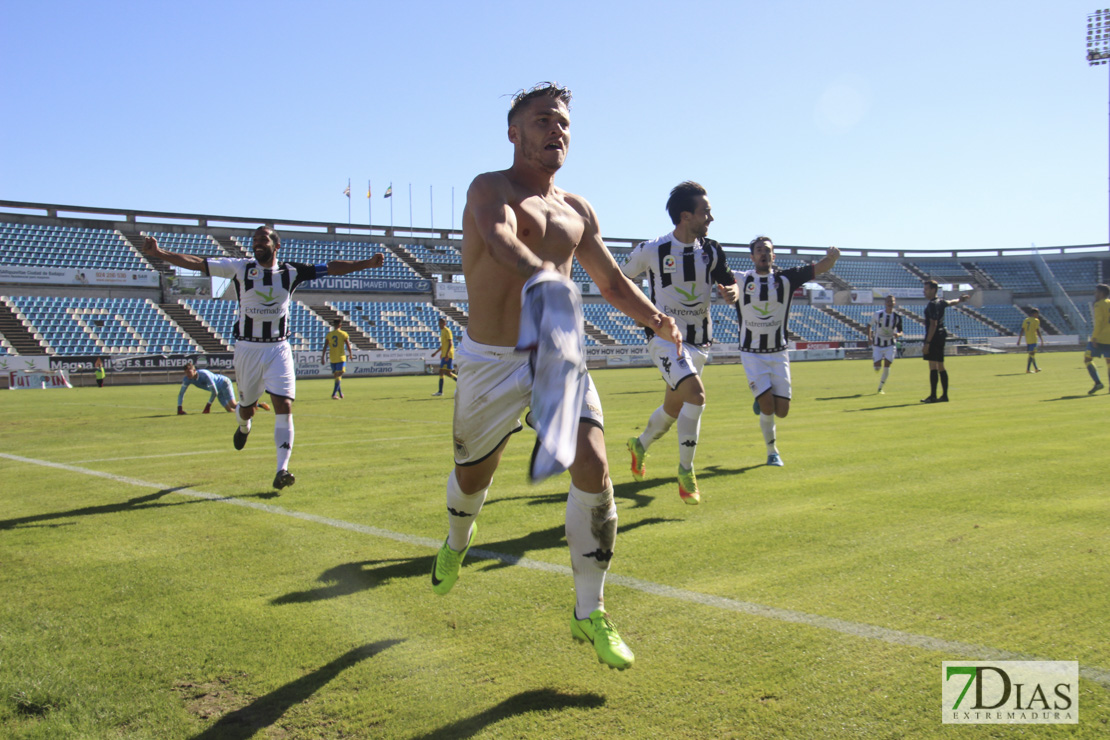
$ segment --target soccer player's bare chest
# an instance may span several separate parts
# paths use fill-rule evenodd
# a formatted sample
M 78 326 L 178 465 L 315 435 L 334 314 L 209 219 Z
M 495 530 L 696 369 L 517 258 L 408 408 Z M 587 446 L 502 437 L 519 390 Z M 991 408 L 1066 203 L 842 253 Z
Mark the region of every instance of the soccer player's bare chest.
M 517 218 L 517 236 L 538 256 L 559 263 L 568 259 L 580 242 L 586 226 L 581 215 L 563 201 L 534 198 L 529 198 L 514 206 Z

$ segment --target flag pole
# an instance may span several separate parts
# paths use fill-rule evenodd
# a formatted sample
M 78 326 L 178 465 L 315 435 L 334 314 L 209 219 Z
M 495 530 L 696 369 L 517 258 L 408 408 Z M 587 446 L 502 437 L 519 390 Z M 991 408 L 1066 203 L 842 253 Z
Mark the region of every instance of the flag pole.
M 413 220 L 412 197 L 412 186 L 410 182 L 408 186 L 409 199 L 410 223 L 410 237 L 413 227 Z
M 434 228 L 434 199 L 433 186 L 431 185 L 429 186 L 430 198 L 430 225 L 433 230 Z
M 368 189 L 367 193 L 368 207 L 368 225 L 372 227 L 372 183 L 368 178 Z
M 351 232 L 351 201 L 350 192 L 351 180 L 349 177 L 348 181 L 348 185 L 346 191 L 346 195 L 348 199 L 348 234 L 352 233 Z

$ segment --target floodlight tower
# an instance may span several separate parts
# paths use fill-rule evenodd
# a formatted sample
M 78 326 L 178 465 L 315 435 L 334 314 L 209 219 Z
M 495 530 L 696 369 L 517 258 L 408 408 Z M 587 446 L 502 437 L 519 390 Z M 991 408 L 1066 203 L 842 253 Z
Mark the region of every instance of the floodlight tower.
M 1110 59 L 1110 9 L 1102 9 L 1088 15 L 1087 32 L 1087 59 L 1090 66 L 1106 65 Z

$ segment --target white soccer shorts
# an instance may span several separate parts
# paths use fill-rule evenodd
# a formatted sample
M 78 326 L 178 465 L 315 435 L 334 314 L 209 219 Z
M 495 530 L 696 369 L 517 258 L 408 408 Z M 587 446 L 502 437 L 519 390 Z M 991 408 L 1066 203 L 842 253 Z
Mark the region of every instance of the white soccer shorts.
M 654 336 L 647 346 L 652 360 L 671 389 L 675 389 L 681 380 L 695 374 L 700 377 L 703 368 L 708 358 L 708 353 L 705 349 L 689 344 L 683 344 L 683 350 L 681 356 L 673 342 Z
M 885 347 L 873 346 L 873 363 L 878 363 L 883 360 L 890 362 L 895 361 L 896 352 L 896 348 L 893 344 Z
M 790 399 L 792 389 L 788 355 L 786 350 L 769 354 L 742 352 L 741 359 L 749 385 L 754 397 L 758 397 L 769 389 L 775 397 Z
M 238 340 L 235 345 L 234 358 L 234 365 L 241 400 L 244 405 L 252 405 L 261 398 L 263 393 L 285 397 L 291 400 L 295 399 L 295 370 L 293 354 L 287 341 L 269 343 L 253 342 Z
M 532 376 L 528 353 L 517 352 L 513 347 L 503 347 L 480 344 L 465 336 L 454 354 L 458 376 L 456 387 L 453 426 L 454 459 L 458 465 L 474 465 L 486 459 L 507 437 L 523 428 L 519 417 L 531 402 Z M 582 420 L 603 428 L 604 420 L 599 397 L 591 378 L 587 374 L 587 389 L 581 412 Z

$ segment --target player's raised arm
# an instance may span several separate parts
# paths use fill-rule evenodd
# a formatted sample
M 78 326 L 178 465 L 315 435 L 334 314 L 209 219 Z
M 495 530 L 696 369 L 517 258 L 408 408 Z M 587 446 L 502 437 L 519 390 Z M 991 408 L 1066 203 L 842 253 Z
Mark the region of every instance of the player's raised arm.
M 206 261 L 204 257 L 193 255 L 172 253 L 161 249 L 153 236 L 147 236 L 144 240 L 143 251 L 146 255 L 159 259 L 174 266 L 197 271 L 207 274 Z
M 681 353 L 683 339 L 672 318 L 659 312 L 636 285 L 632 283 L 618 265 L 601 237 L 596 214 L 590 204 L 582 199 L 576 199 L 585 217 L 586 228 L 576 252 L 578 260 L 609 303 L 639 323 L 650 328 L 659 336 L 675 343 Z
M 384 255 L 380 252 L 365 260 L 332 260 L 327 263 L 328 274 L 332 276 L 340 276 L 367 269 L 381 268 L 384 264 Z
M 826 255 L 821 260 L 814 264 L 815 275 L 819 275 L 831 270 L 840 255 L 839 249 L 834 246 L 830 246 L 827 250 Z
M 478 233 L 489 253 L 496 261 L 525 278 L 529 278 L 540 269 L 555 269 L 553 264 L 542 260 L 518 238 L 516 215 L 509 203 L 505 178 L 498 173 L 486 173 L 475 178 L 468 190 L 465 209 L 472 219 Z

